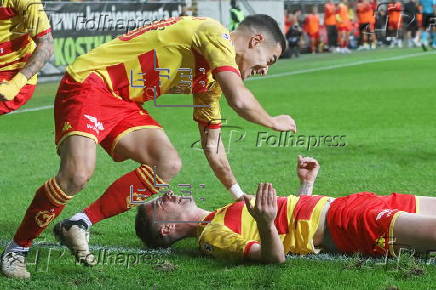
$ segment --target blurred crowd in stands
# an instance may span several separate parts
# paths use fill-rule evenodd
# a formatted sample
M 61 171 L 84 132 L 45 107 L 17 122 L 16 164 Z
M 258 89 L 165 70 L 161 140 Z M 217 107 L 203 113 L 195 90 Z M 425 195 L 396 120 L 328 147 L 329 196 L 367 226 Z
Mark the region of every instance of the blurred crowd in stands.
M 298 57 L 300 52 L 317 53 L 321 52 L 350 53 L 352 49 L 362 50 L 373 49 L 377 47 L 416 47 L 420 46 L 426 51 L 431 47 L 436 49 L 436 35 L 435 0 L 404 0 L 407 2 L 400 2 L 396 0 L 390 0 L 390 2 L 377 3 L 377 0 L 362 0 L 354 1 L 342 0 L 338 2 L 329 0 L 322 4 L 299 5 L 285 10 L 285 33 L 290 47 L 285 57 Z

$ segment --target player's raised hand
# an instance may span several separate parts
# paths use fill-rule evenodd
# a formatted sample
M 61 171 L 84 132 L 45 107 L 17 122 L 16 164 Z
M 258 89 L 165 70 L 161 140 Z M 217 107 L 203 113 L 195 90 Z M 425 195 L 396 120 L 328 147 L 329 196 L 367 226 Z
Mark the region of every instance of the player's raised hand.
M 304 157 L 300 155 L 297 158 L 297 173 L 301 183 L 307 182 L 310 183 L 314 183 L 315 180 L 318 174 L 318 173 L 320 166 L 317 160 L 311 157 Z
M 278 116 L 272 117 L 272 120 L 273 124 L 272 129 L 276 131 L 291 131 L 295 134 L 297 130 L 295 121 L 288 115 L 280 115 Z
M 273 224 L 275 217 L 276 219 L 278 209 L 277 204 L 277 200 L 276 191 L 273 187 L 271 183 L 260 183 L 256 195 L 255 200 L 255 204 L 253 207 L 250 203 L 250 199 L 244 196 L 244 200 L 247 207 L 247 209 L 259 225 L 269 226 Z

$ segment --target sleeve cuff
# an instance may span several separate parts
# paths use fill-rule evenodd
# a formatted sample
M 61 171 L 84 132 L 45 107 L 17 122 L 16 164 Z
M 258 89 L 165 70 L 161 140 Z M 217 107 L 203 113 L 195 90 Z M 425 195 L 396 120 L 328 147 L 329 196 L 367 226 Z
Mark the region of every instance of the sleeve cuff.
M 243 255 L 245 257 L 247 257 L 250 251 L 251 247 L 255 244 L 260 244 L 259 242 L 255 241 L 252 241 L 248 242 L 244 248 Z
M 213 75 L 219 72 L 226 71 L 230 71 L 235 72 L 240 78 L 241 76 L 241 75 L 238 69 L 235 68 L 231 66 L 219 66 L 221 67 L 216 67 L 212 72 Z
M 222 127 L 222 123 L 221 122 L 216 124 L 212 124 L 211 122 L 206 122 L 198 120 L 194 118 L 194 122 L 195 121 L 200 124 L 201 124 L 206 127 L 210 129 L 217 129 Z
M 38 33 L 38 34 L 31 38 L 35 39 L 38 38 L 39 38 L 51 32 L 51 28 L 49 28 L 45 30 Z

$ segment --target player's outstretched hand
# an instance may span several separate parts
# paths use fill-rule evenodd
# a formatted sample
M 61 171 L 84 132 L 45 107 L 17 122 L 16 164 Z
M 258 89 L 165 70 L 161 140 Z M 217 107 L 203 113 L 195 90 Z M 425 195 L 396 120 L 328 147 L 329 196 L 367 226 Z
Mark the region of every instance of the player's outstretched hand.
M 272 129 L 276 131 L 291 131 L 295 134 L 297 130 L 295 121 L 288 115 L 280 115 L 278 116 L 272 117 L 273 124 Z
M 250 203 L 250 199 L 251 198 L 244 196 L 244 200 L 246 205 L 249 212 L 260 226 L 269 226 L 274 223 L 274 219 L 276 218 L 278 209 L 277 206 L 277 200 L 276 191 L 273 187 L 271 183 L 260 183 L 256 195 L 255 200 L 255 204 L 253 207 Z
M 297 173 L 301 183 L 306 182 L 310 183 L 314 183 L 315 180 L 318 174 L 318 173 L 320 166 L 317 160 L 311 157 L 304 157 L 300 155 L 299 155 L 297 159 Z

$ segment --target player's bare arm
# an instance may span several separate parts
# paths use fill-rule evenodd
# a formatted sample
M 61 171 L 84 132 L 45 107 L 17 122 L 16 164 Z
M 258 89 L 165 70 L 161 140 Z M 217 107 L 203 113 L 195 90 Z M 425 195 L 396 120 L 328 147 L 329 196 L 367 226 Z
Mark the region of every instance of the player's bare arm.
M 54 50 L 53 43 L 53 38 L 51 32 L 50 32 L 45 35 L 37 38 L 35 41 L 37 46 L 35 50 L 29 60 L 20 72 L 25 75 L 28 80 L 35 74 L 40 71 L 43 67 L 48 61 L 53 54 Z
M 296 125 L 294 120 L 288 115 L 282 115 L 273 117 L 268 114 L 262 107 L 251 92 L 245 87 L 241 78 L 235 76 L 234 72 L 225 71 L 216 73 L 215 78 L 219 83 L 228 103 L 238 114 L 240 116 L 248 121 L 279 131 L 289 131 L 296 132 Z
M 312 195 L 313 189 L 314 184 L 317 177 L 320 166 L 317 160 L 311 157 L 302 157 L 300 154 L 297 158 L 297 174 L 300 181 L 300 187 L 298 195 Z
M 256 221 L 258 227 L 261 243 L 253 245 L 248 254 L 249 259 L 263 262 L 264 263 L 284 263 L 285 259 L 283 243 L 280 240 L 277 229 L 274 223 L 278 211 L 276 190 L 273 187 L 271 183 L 261 183 L 258 187 L 255 200 L 255 206 L 251 205 L 250 199 L 246 197 L 244 198 L 248 211 Z
M 205 155 L 208 161 L 210 166 L 214 172 L 216 176 L 228 190 L 232 185 L 237 183 L 236 179 L 233 174 L 230 165 L 228 161 L 226 152 L 221 140 L 220 135 L 221 128 L 213 129 L 207 128 L 203 125 L 199 123 L 198 127 L 200 132 L 202 147 Z
M 18 72 L 16 76 L 9 81 L 0 84 L 0 101 L 11 100 L 17 95 L 23 86 L 25 86 L 28 80 L 39 71 L 40 71 L 50 58 L 53 53 L 53 40 L 52 35 L 49 31 L 46 35 L 36 38 L 35 43 L 36 41 L 37 46 L 29 60 L 23 68 Z

